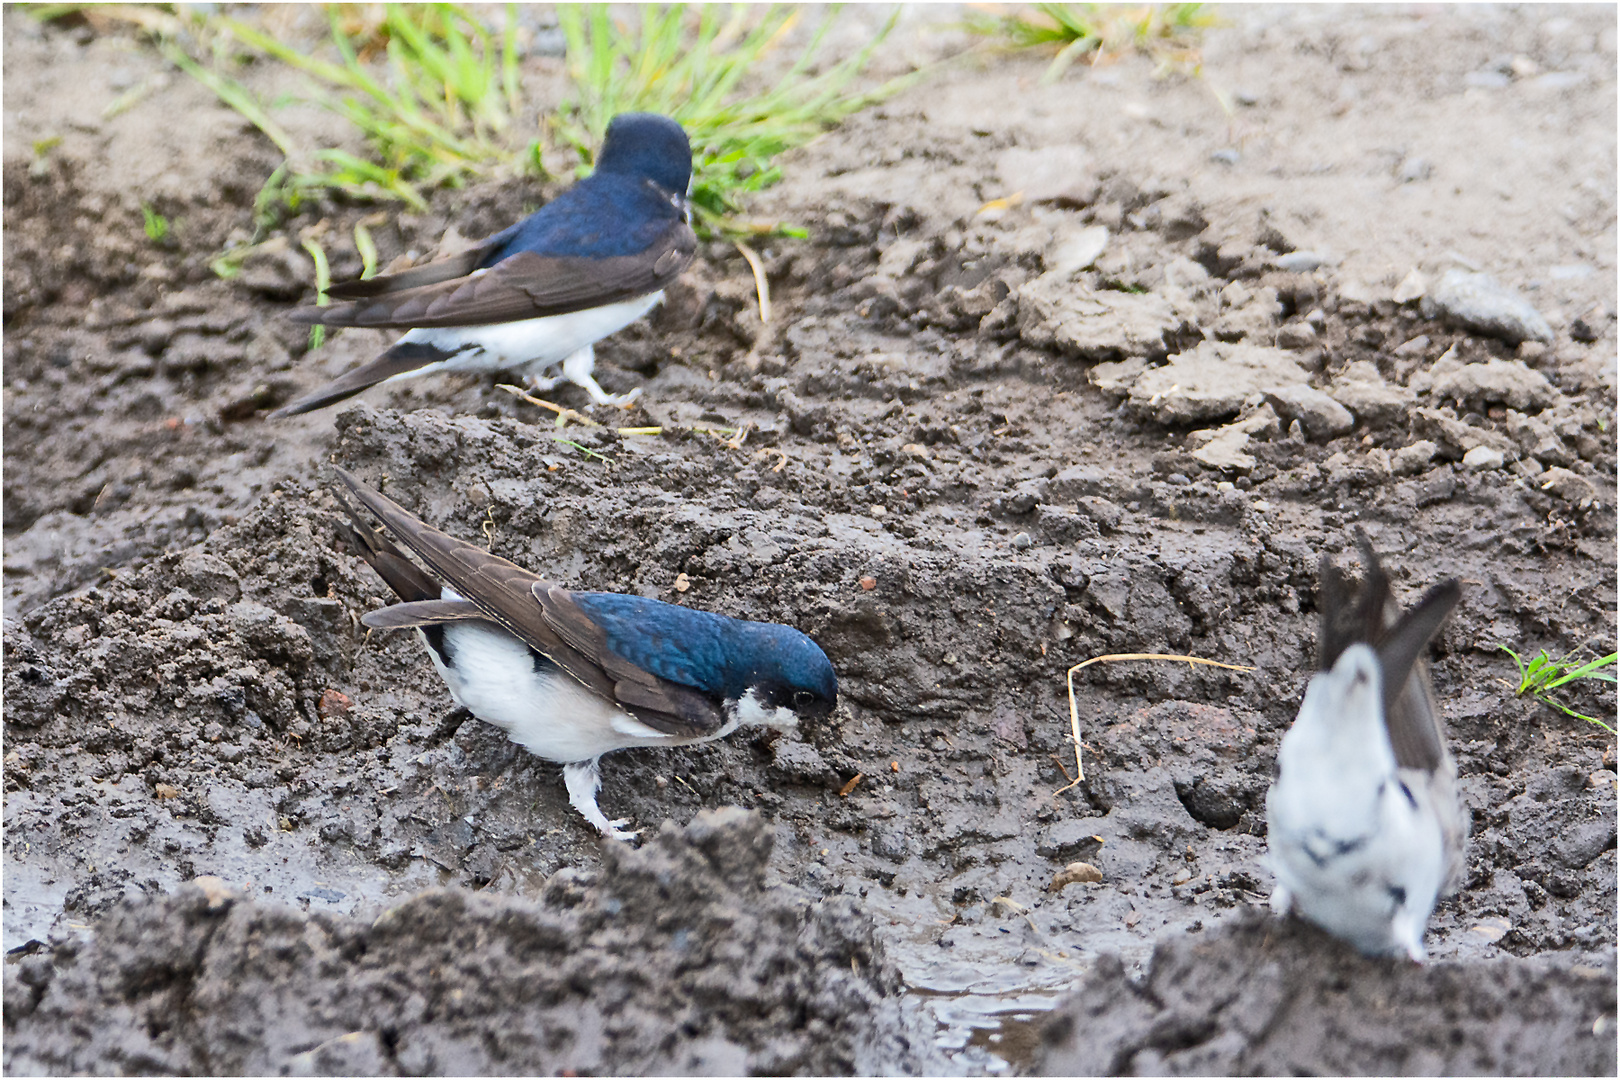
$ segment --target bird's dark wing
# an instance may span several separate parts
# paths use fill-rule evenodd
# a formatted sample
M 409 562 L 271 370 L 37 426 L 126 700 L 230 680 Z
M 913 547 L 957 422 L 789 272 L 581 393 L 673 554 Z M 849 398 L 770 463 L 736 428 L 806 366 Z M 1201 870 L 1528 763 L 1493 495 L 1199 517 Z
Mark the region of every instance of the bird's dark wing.
M 487 618 L 554 662 L 587 687 L 612 701 L 613 685 L 601 669 L 569 647 L 548 625 L 531 589 L 545 581 L 537 575 L 469 543 L 454 538 L 422 522 L 392 500 L 367 487 L 345 470 L 334 467 L 335 473 L 365 507 L 383 521 L 393 534 L 454 590 Z
M 1333 564 L 1328 556 L 1323 555 L 1319 562 L 1319 585 L 1318 589 L 1319 631 L 1317 646 L 1317 669 L 1323 671 L 1330 671 L 1344 650 L 1357 640 L 1347 585 L 1343 573 Z
M 428 284 L 387 291 L 328 307 L 299 309 L 290 316 L 298 321 L 339 327 L 404 328 L 442 328 L 500 323 L 575 312 L 643 296 L 666 287 L 692 261 L 697 240 L 688 223 L 674 218 L 647 247 L 634 254 L 593 258 L 541 255 L 531 251 L 518 252 L 483 270 Z
M 710 734 L 724 723 L 720 710 L 701 693 L 643 671 L 606 648 L 605 635 L 572 602 L 567 591 L 502 558 L 426 525 L 392 500 L 368 488 L 344 469 L 334 467 L 335 473 L 363 505 L 385 523 L 397 538 L 482 615 L 561 667 L 568 674 L 605 699 L 616 702 L 641 721 L 664 733 L 684 737 Z M 454 607 L 440 607 L 427 610 L 469 618 Z M 555 628 L 559 624 L 569 629 L 566 635 Z
M 269 418 L 278 419 L 313 411 L 346 399 L 387 380 L 448 359 L 453 353 L 424 342 L 399 341 L 376 358 L 297 400 L 270 413 Z
M 1398 765 L 1420 769 L 1431 772 L 1439 768 L 1445 756 L 1444 739 L 1423 658 L 1431 639 L 1460 599 L 1461 589 L 1458 580 L 1450 579 L 1434 586 L 1413 608 L 1403 613 L 1375 645 L 1383 675 L 1383 695 L 1386 726 Z
M 576 602 L 570 591 L 545 581 L 532 587 L 547 622 L 564 641 L 577 652 L 593 661 L 614 684 L 613 698 L 644 722 L 666 733 L 684 736 L 702 736 L 718 730 L 724 723 L 724 713 L 710 696 L 693 687 L 661 677 L 609 648 L 607 631 Z
M 474 271 L 503 234 L 498 234 L 461 253 L 394 273 L 381 275 L 368 279 L 358 279 L 331 285 L 326 294 L 333 300 L 346 301 L 373 298 L 435 284 L 466 276 Z
M 356 551 L 378 574 L 403 602 L 437 601 L 442 591 L 440 585 L 409 560 L 396 546 L 362 519 L 357 509 L 342 490 L 334 490 L 334 497 L 350 519 L 346 522 L 339 522 L 338 535 Z
M 482 610 L 475 604 L 462 600 L 427 600 L 397 604 L 367 613 L 361 617 L 361 623 L 369 628 L 388 630 L 421 627 L 461 621 L 488 621 Z

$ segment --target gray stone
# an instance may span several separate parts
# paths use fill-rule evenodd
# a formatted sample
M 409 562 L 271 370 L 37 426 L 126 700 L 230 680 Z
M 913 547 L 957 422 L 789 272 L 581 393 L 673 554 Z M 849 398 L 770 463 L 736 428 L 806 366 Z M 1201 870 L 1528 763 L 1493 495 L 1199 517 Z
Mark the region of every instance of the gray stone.
M 1296 251 L 1276 256 L 1272 261 L 1278 269 L 1292 273 L 1307 273 L 1325 267 L 1337 265 L 1338 260 L 1332 253 L 1313 251 Z
M 1502 451 L 1505 460 L 1516 460 L 1519 455 L 1517 447 L 1505 434 L 1489 429 L 1471 427 L 1445 410 L 1419 408 L 1412 411 L 1414 433 L 1424 438 L 1433 440 L 1444 454 L 1452 460 L 1459 460 L 1476 447 L 1485 446 Z
M 1105 533 L 1117 531 L 1123 519 L 1125 511 L 1117 504 L 1102 496 L 1083 496 L 1077 499 L 1077 508 L 1080 515 L 1092 521 Z
M 1318 341 L 1317 331 L 1307 322 L 1295 322 L 1284 325 L 1277 331 L 1277 345 L 1282 348 L 1292 350 L 1299 350 L 1314 347 Z
M 1561 466 L 1548 469 L 1540 481 L 1540 488 L 1569 503 L 1583 509 L 1591 506 L 1596 502 L 1598 495 L 1597 487 L 1589 480 Z
M 1193 349 L 1170 358 L 1167 364 L 1144 372 L 1131 387 L 1128 400 L 1130 408 L 1138 414 L 1164 424 L 1190 424 L 1237 415 L 1251 395 L 1307 382 L 1307 373 L 1286 350 L 1241 343 L 1223 343 L 1206 340 Z
M 1071 276 L 1076 272 L 1092 265 L 1107 248 L 1109 232 L 1106 226 L 1098 225 L 1078 230 L 1058 232 L 1042 259 L 1047 272 L 1062 276 Z
M 1045 274 L 1022 286 L 1017 293 L 1017 325 L 1020 336 L 1032 347 L 1053 349 L 1084 359 L 1106 361 L 1163 354 L 1166 350 L 1166 335 L 1178 330 L 1183 322 L 1168 302 L 1159 296 L 1093 289 L 1071 282 L 1067 275 Z
M 1232 424 L 1214 431 L 1212 437 L 1191 452 L 1194 458 L 1204 464 L 1223 471 L 1248 473 L 1259 463 L 1247 450 L 1250 439 L 1250 434 Z
M 1371 378 L 1342 378 L 1328 391 L 1331 397 L 1350 411 L 1358 421 L 1369 427 L 1382 427 L 1401 423 L 1414 403 L 1415 395 L 1408 389 L 1383 382 L 1374 370 Z
M 1472 471 L 1487 471 L 1501 468 L 1505 462 L 1505 454 L 1499 449 L 1482 445 L 1474 447 L 1465 454 L 1462 460 L 1463 467 Z
M 1265 391 L 1267 400 L 1282 419 L 1299 421 L 1304 432 L 1314 441 L 1323 441 L 1349 432 L 1354 426 L 1354 418 L 1350 411 L 1324 392 L 1302 383 Z
M 1197 447 L 1192 452 L 1193 457 L 1205 465 L 1222 470 L 1248 473 L 1258 462 L 1246 451 L 1251 437 L 1274 437 L 1281 428 L 1279 418 L 1270 403 L 1264 403 L 1242 418 L 1221 428 L 1192 432 L 1188 437 L 1190 443 Z
M 1541 417 L 1527 416 L 1515 410 L 1509 409 L 1506 422 L 1507 431 L 1523 452 L 1544 465 L 1553 466 L 1567 466 L 1573 463 L 1575 456 L 1549 422 Z
M 811 744 L 783 737 L 774 744 L 774 767 L 791 779 L 812 784 L 827 782 L 831 777 L 832 771 L 818 750 Z
M 1543 375 L 1520 361 L 1491 359 L 1481 363 L 1465 364 L 1448 371 L 1435 373 L 1430 394 L 1443 399 L 1452 400 L 1474 408 L 1498 404 L 1520 411 L 1539 411 L 1556 400 L 1557 392 Z
M 873 853 L 880 857 L 898 860 L 904 860 L 909 854 L 909 845 L 906 827 L 902 822 L 879 827 L 874 833 L 872 843 Z
M 1427 470 L 1439 451 L 1439 447 L 1431 440 L 1420 440 L 1395 452 L 1392 459 L 1392 470 L 1397 475 L 1415 475 Z
M 1553 331 L 1537 309 L 1516 292 L 1502 285 L 1489 275 L 1451 269 L 1423 297 L 1423 311 L 1426 316 L 1442 318 L 1450 324 L 1486 336 L 1495 337 L 1515 345 L 1527 339 L 1551 344 L 1554 339 Z
M 1082 464 L 1076 464 L 1064 469 L 1048 483 L 1047 498 L 1054 502 L 1071 502 L 1086 497 L 1103 495 L 1110 486 L 1111 481 L 1104 473 L 1094 467 Z

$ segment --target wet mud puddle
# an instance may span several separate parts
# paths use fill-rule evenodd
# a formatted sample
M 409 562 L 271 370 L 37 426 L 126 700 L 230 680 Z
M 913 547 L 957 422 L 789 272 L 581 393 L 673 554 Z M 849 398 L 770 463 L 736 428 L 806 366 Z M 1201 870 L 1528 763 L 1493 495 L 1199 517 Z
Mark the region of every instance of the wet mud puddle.
M 958 905 L 946 893 L 910 888 L 904 893 L 873 884 L 864 898 L 889 958 L 901 975 L 913 1029 L 931 1030 L 933 1046 L 958 1075 L 999 1075 L 1023 1070 L 1035 1059 L 1042 1019 L 1083 979 L 1093 960 L 1089 947 L 1083 956 L 1053 942 L 1039 930 L 1031 910 L 1005 897 L 984 904 Z M 1140 944 L 1123 952 L 1128 964 L 1144 961 L 1149 948 Z

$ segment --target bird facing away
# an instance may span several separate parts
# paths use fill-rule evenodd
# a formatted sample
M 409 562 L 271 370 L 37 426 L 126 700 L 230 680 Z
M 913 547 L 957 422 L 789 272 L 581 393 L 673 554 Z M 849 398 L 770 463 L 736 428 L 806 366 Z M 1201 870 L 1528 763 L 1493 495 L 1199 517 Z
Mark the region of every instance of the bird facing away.
M 597 404 L 627 404 L 637 392 L 619 397 L 606 394 L 594 379 L 594 343 L 640 318 L 662 299 L 663 291 L 691 261 L 697 247 L 686 200 L 691 174 L 691 146 L 679 123 L 657 114 L 620 114 L 610 123 L 593 173 L 536 212 L 460 254 L 392 274 L 334 285 L 328 292 L 336 304 L 293 311 L 295 321 L 332 327 L 403 329 L 409 331 L 377 358 L 271 414 L 275 418 L 300 414 L 344 400 L 376 384 L 442 371 L 483 373 L 515 368 L 523 370 L 532 388 L 545 390 L 563 378 L 584 388 Z M 561 376 L 545 375 L 560 362 Z
M 415 628 L 456 703 L 539 757 L 561 763 L 571 804 L 604 835 L 627 840 L 626 820 L 609 821 L 598 808 L 599 757 L 608 751 L 639 746 L 676 746 L 718 739 L 746 724 L 788 729 L 800 722 L 826 719 L 837 704 L 837 679 L 828 658 L 808 636 L 785 625 L 741 620 L 636 596 L 595 592 L 572 592 L 495 555 L 434 529 L 342 469 L 334 470 L 346 488 L 433 572 L 431 577 L 370 525 L 340 490 L 336 493 L 350 519 L 339 532 L 403 602 L 363 615 L 362 624 L 377 629 Z
M 1429 643 L 1461 596 L 1455 578 L 1438 583 L 1410 610 L 1398 614 L 1388 579 L 1364 534 L 1357 530 L 1357 542 L 1367 574 L 1353 601 L 1343 575 L 1325 556 L 1320 564 L 1320 624 L 1316 668 L 1295 721 L 1281 742 L 1274 780 L 1267 795 L 1268 858 L 1277 882 L 1270 904 L 1279 915 L 1291 909 L 1367 954 L 1403 953 L 1418 963 L 1427 958 L 1422 938 L 1437 898 L 1454 891 L 1462 875 L 1468 823 L 1456 791 L 1456 768 L 1441 727 L 1424 656 Z

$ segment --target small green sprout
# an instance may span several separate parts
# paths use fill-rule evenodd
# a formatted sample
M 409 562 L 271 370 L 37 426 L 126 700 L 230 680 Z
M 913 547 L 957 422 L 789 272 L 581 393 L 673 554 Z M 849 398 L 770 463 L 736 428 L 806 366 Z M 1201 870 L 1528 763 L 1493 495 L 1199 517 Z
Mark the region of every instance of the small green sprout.
M 150 204 L 143 202 L 141 206 L 145 233 L 150 240 L 156 244 L 162 244 L 170 237 L 171 227 L 167 219 L 153 209 Z
M 58 134 L 34 141 L 32 145 L 33 159 L 29 171 L 31 177 L 40 178 L 49 174 L 49 167 L 50 153 L 62 143 L 62 137 Z
M 1536 699 L 1571 716 L 1594 724 L 1613 734 L 1616 730 L 1604 721 L 1577 712 L 1551 697 L 1551 692 L 1571 682 L 1587 679 L 1616 683 L 1614 671 L 1603 671 L 1616 665 L 1616 652 L 1578 665 L 1575 659 L 1578 649 L 1554 661 L 1544 649 L 1528 661 L 1504 644 L 1498 646 L 1513 658 L 1518 668 L 1520 679 L 1514 692 L 1516 696 L 1529 694 Z
M 554 436 L 553 441 L 560 444 L 568 446 L 591 458 L 597 459 L 608 465 L 613 465 L 615 461 L 612 457 L 591 449 L 573 440 Z
M 314 262 L 317 294 L 316 305 L 324 307 L 328 302 L 327 294 L 331 283 L 330 267 L 328 258 L 323 247 L 315 235 L 306 235 L 301 240 L 301 245 Z M 324 342 L 327 328 L 323 325 L 316 325 L 311 327 L 309 342 L 309 350 L 318 349 Z

